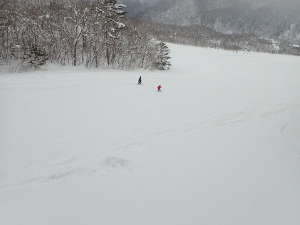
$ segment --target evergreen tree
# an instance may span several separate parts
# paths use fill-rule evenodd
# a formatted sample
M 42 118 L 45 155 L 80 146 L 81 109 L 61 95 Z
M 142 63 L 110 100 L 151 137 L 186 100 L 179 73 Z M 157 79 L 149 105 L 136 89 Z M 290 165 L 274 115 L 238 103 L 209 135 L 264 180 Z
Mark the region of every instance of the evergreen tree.
M 169 60 L 171 59 L 170 55 L 169 57 L 170 51 L 168 47 L 165 42 L 159 42 L 161 43 L 157 44 L 158 52 L 156 66 L 159 70 L 169 70 L 171 66 L 171 64 Z

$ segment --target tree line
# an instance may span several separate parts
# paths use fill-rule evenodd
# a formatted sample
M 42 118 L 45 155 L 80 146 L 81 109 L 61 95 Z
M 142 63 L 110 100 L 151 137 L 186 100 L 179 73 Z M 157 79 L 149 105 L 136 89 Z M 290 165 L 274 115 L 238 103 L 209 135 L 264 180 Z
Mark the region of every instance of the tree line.
M 136 26 L 126 18 L 126 6 L 115 0 L 27 0 L 0 0 L 0 64 L 8 64 L 12 62 L 18 62 L 18 65 L 37 68 L 48 62 L 53 63 L 58 63 L 64 65 L 70 64 L 74 66 L 81 65 L 88 67 L 105 67 L 123 69 L 132 69 L 136 68 L 151 69 L 168 69 L 170 65 L 169 60 L 169 51 L 166 45 L 152 38 Z
M 278 54 L 300 55 L 300 46 L 298 45 L 292 44 L 286 41 L 259 38 L 254 34 L 250 33 L 236 34 L 225 34 L 214 30 L 210 28 L 205 26 L 195 25 L 181 26 L 177 25 L 168 25 L 140 20 L 133 19 L 132 22 L 136 27 L 143 32 L 150 34 L 155 38 L 167 42 L 191 45 L 204 47 L 217 48 L 228 50 L 237 51 L 244 51 L 265 52 L 269 53 Z

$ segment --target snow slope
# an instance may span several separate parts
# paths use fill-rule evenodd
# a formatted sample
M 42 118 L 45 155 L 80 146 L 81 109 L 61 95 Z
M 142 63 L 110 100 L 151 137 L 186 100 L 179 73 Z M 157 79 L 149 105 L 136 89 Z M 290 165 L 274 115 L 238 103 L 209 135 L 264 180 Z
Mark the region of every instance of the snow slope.
M 41 72 L 17 74 L 0 74 L 0 224 L 7 225 L 115 225 L 119 224 L 132 225 L 300 225 L 300 82 L 299 57 L 251 53 L 240 53 L 183 46 L 171 45 L 174 68 L 168 72 L 142 72 L 144 86 L 135 85 L 140 72 L 101 71 L 51 67 Z M 163 84 L 163 93 L 157 93 L 155 89 L 156 84 Z

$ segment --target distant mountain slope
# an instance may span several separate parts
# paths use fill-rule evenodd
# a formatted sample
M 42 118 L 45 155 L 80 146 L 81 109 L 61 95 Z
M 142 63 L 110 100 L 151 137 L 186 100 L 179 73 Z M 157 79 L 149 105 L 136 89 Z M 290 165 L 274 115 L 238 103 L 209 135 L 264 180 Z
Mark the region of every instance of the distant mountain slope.
M 160 0 L 155 0 L 150 2 L 145 0 L 123 0 L 128 6 L 130 16 L 162 23 L 181 25 L 190 25 L 194 24 L 203 25 L 213 28 L 217 31 L 225 33 L 254 33 L 262 37 L 269 38 L 277 38 L 292 41 L 300 41 L 300 3 L 293 0 L 288 0 L 282 3 L 276 0 L 266 0 L 262 3 L 261 1 L 239 0 Z

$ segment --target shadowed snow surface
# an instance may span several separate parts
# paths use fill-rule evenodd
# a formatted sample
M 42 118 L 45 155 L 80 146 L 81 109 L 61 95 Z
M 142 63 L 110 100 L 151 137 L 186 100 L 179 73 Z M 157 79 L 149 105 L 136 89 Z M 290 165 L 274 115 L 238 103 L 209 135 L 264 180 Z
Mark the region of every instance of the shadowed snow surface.
M 171 45 L 174 67 L 168 72 L 139 72 L 100 71 L 80 69 L 49 67 L 46 71 L 18 74 L 0 74 L 0 225 L 91 225 L 95 224 L 112 225 L 273 225 L 300 225 L 300 82 L 299 57 L 251 53 L 238 53 L 184 46 Z M 143 78 L 143 86 L 135 85 L 140 74 Z M 155 88 L 159 83 L 163 86 L 162 92 L 158 93 Z

